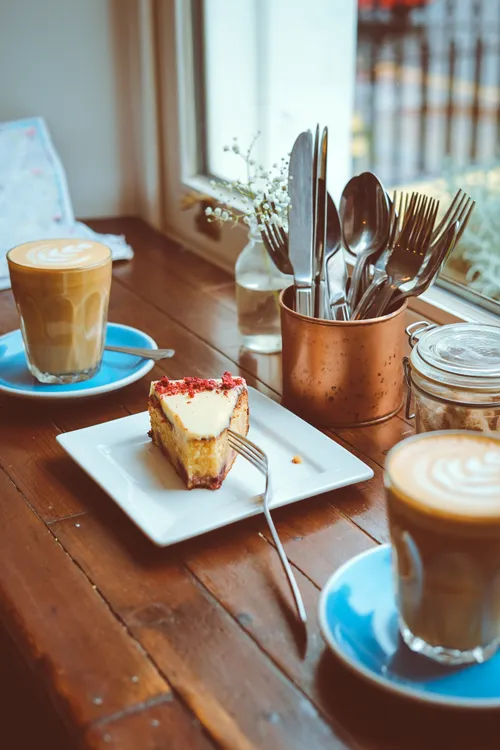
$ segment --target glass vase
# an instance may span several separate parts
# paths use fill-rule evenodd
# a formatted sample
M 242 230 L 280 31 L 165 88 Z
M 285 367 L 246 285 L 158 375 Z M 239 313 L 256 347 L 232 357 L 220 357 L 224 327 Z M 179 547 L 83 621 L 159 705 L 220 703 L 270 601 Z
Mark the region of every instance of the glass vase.
M 252 223 L 249 228 L 249 236 L 247 244 L 238 257 L 235 267 L 236 293 L 239 329 L 243 347 L 259 353 L 274 353 L 282 351 L 279 305 L 278 298 L 281 290 L 293 284 L 293 277 L 280 273 L 269 256 L 263 243 L 256 223 Z

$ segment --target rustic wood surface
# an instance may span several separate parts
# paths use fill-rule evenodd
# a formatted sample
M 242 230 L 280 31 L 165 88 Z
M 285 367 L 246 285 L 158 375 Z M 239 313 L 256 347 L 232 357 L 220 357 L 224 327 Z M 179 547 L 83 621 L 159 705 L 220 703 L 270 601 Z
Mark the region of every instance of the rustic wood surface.
M 316 616 L 319 591 L 333 570 L 354 555 L 388 539 L 381 469 L 388 449 L 414 429 L 402 413 L 380 426 L 327 432 L 333 439 L 366 461 L 375 471 L 373 480 L 275 511 L 276 523 L 297 576 L 309 615 L 307 641 L 300 639 L 294 622 L 292 601 L 263 519 L 258 517 L 168 549 L 155 548 L 100 489 L 67 456 L 55 440 L 57 434 L 145 410 L 149 377 L 125 389 L 99 399 L 49 404 L 0 397 L 0 621 L 28 668 L 17 685 L 30 676 L 30 690 L 37 688 L 65 723 L 74 747 L 129 750 L 206 750 L 220 747 L 232 750 L 359 748 L 466 748 L 470 750 L 498 747 L 498 713 L 486 712 L 472 716 L 456 711 L 424 708 L 381 693 L 345 670 L 325 649 Z M 162 346 L 176 348 L 176 358 L 158 364 L 150 376 L 217 376 L 225 369 L 244 375 L 249 383 L 277 401 L 280 396 L 280 357 L 259 355 L 240 350 L 233 282 L 226 273 L 170 242 L 137 219 L 93 221 L 96 229 L 125 234 L 137 253 L 133 261 L 116 264 L 109 319 L 143 328 Z M 0 292 L 0 332 L 19 327 L 11 294 Z M 54 737 L 60 731 L 48 716 L 44 735 Z M 25 693 L 19 689 L 15 705 L 22 710 Z M 7 748 L 32 747 L 12 742 Z

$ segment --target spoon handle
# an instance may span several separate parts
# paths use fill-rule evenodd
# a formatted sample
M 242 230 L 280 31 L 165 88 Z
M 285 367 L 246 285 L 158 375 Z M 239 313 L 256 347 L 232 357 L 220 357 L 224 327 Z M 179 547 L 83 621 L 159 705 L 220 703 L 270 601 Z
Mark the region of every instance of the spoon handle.
M 176 351 L 172 349 L 157 349 L 141 348 L 129 347 L 111 346 L 105 345 L 105 350 L 131 355 L 156 361 L 173 357 Z
M 375 301 L 368 311 L 370 317 L 376 318 L 382 316 L 393 295 L 397 288 L 394 284 L 388 283 L 383 286 L 379 294 L 375 297 Z
M 373 280 L 364 293 L 352 315 L 352 320 L 357 320 L 364 319 L 366 312 L 370 307 L 379 289 L 386 283 L 387 279 L 386 275 L 382 274 L 377 278 Z
M 359 294 L 361 281 L 368 261 L 368 256 L 364 255 L 358 255 L 351 278 L 351 284 L 349 292 L 348 301 L 352 309 L 355 308 L 359 300 Z

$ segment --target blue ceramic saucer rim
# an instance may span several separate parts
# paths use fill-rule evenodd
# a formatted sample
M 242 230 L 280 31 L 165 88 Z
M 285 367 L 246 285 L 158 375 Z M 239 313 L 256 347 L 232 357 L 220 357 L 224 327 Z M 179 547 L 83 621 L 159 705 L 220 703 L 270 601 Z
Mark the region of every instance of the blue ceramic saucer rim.
M 144 359 L 144 363 L 138 368 L 129 374 L 113 382 L 76 391 L 72 390 L 70 384 L 67 391 L 50 392 L 46 391 L 32 391 L 16 388 L 0 382 L 0 391 L 15 397 L 37 399 L 65 399 L 90 397 L 118 390 L 138 380 L 152 370 L 155 364 L 153 360 Z M 143 341 L 143 348 L 159 349 L 156 341 L 148 334 L 134 327 L 109 321 L 107 326 L 117 330 L 129 331 L 140 334 Z M 21 334 L 20 329 L 15 329 L 0 336 L 0 342 L 14 334 Z
M 383 544 L 359 554 L 344 563 L 330 576 L 322 590 L 318 606 L 318 613 L 320 629 L 327 644 L 334 654 L 349 670 L 372 684 L 394 695 L 406 697 L 411 700 L 426 704 L 438 705 L 449 708 L 484 710 L 500 707 L 500 698 L 484 699 L 478 699 L 450 698 L 433 693 L 427 693 L 417 689 L 413 689 L 392 681 L 384 679 L 350 657 L 337 641 L 329 625 L 327 615 L 327 608 L 328 598 L 349 567 L 358 563 L 361 558 L 384 554 L 391 548 L 391 544 Z

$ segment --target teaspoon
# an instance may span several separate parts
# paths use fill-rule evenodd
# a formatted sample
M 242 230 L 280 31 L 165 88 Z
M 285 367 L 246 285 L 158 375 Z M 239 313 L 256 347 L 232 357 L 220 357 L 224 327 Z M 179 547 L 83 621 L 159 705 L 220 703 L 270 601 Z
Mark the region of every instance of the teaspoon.
M 363 279 L 370 263 L 387 244 L 390 226 L 389 218 L 390 214 L 389 200 L 386 191 L 376 176 L 369 172 L 365 172 L 349 181 L 344 189 L 340 204 L 340 211 L 342 238 L 345 248 L 357 259 L 352 276 L 348 300 L 352 309 L 356 306 L 363 292 Z
M 110 346 L 106 345 L 104 348 L 105 350 L 119 353 L 128 354 L 142 358 L 150 359 L 154 361 L 159 361 L 163 359 L 172 358 L 175 354 L 175 350 L 171 349 L 160 349 L 138 348 L 132 347 Z

